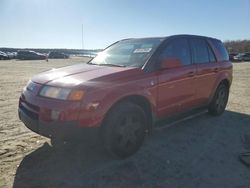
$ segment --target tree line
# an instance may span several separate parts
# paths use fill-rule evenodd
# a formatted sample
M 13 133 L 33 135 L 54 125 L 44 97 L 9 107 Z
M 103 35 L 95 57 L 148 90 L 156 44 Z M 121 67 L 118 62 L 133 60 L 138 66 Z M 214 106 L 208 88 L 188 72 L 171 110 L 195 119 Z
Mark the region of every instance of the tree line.
M 229 53 L 239 53 L 250 52 L 250 40 L 228 40 L 230 41 L 225 41 L 224 44 L 227 49 Z

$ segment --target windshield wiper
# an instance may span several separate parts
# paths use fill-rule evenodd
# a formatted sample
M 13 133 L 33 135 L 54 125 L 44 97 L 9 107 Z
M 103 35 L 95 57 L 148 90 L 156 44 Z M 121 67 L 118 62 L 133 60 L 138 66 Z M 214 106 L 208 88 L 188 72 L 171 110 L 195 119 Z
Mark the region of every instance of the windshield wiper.
M 87 64 L 93 65 L 97 65 L 99 64 L 91 63 L 92 62 L 87 62 Z
M 107 63 L 99 64 L 95 63 L 88 62 L 87 64 L 101 66 L 107 66 L 120 67 L 127 67 L 124 65 L 113 64 Z
M 103 66 L 107 66 L 120 67 L 127 67 L 124 65 L 113 64 L 107 63 L 108 64 L 105 63 L 103 64 L 95 64 L 98 65 Z

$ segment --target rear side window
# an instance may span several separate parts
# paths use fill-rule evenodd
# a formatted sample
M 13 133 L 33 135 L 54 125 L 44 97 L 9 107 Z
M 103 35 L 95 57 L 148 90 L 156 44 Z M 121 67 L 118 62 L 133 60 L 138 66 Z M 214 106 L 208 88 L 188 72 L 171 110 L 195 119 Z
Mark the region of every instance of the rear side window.
M 210 46 L 208 45 L 209 58 L 210 62 L 216 62 L 216 59 L 214 54 Z
M 191 64 L 191 60 L 189 47 L 187 39 L 181 38 L 177 39 L 175 39 L 169 42 L 165 48 L 162 52 L 160 56 L 160 58 L 161 60 L 169 58 L 177 58 L 181 60 L 182 65 L 187 65 Z
M 217 40 L 212 40 L 213 45 L 219 53 L 220 54 L 218 58 L 219 61 L 227 61 L 229 60 L 229 56 L 227 51 L 221 41 Z
M 203 39 L 192 39 L 191 42 L 192 54 L 193 58 L 193 62 L 198 64 L 203 63 L 209 63 L 210 61 L 209 56 L 208 47 L 205 40 Z

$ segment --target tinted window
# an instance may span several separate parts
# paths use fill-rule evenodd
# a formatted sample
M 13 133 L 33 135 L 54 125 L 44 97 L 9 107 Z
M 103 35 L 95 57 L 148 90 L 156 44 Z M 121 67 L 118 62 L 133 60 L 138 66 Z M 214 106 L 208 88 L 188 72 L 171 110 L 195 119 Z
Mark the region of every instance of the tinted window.
M 181 39 L 175 39 L 167 44 L 166 48 L 163 50 L 160 56 L 160 58 L 161 60 L 169 58 L 176 58 L 180 59 L 182 64 L 184 65 L 188 65 L 191 64 L 191 61 L 189 47 L 188 43 L 186 39 Z
M 192 39 L 191 42 L 192 52 L 193 58 L 193 62 L 196 63 L 209 63 L 209 59 L 208 48 L 206 43 L 205 40 L 201 39 Z
M 209 58 L 210 62 L 216 62 L 216 59 L 214 54 L 210 46 L 208 45 Z
M 213 45 L 216 49 L 220 55 L 219 54 L 218 60 L 221 61 L 227 61 L 229 60 L 229 56 L 226 49 L 225 48 L 221 41 L 217 40 L 212 40 Z

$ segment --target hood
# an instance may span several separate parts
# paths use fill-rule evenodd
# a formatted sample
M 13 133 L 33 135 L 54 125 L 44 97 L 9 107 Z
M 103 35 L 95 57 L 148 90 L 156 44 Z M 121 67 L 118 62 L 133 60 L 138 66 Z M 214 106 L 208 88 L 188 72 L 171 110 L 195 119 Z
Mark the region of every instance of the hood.
M 88 82 L 103 82 L 101 83 L 108 82 L 116 82 L 125 78 L 131 78 L 132 75 L 137 75 L 143 71 L 139 68 L 129 67 L 115 67 L 101 66 L 85 64 L 77 64 L 75 65 L 69 66 L 56 69 L 52 69 L 48 71 L 41 73 L 37 75 L 32 78 L 32 81 L 40 84 L 44 84 L 53 86 L 64 87 L 73 87 L 84 84 L 88 84 Z

